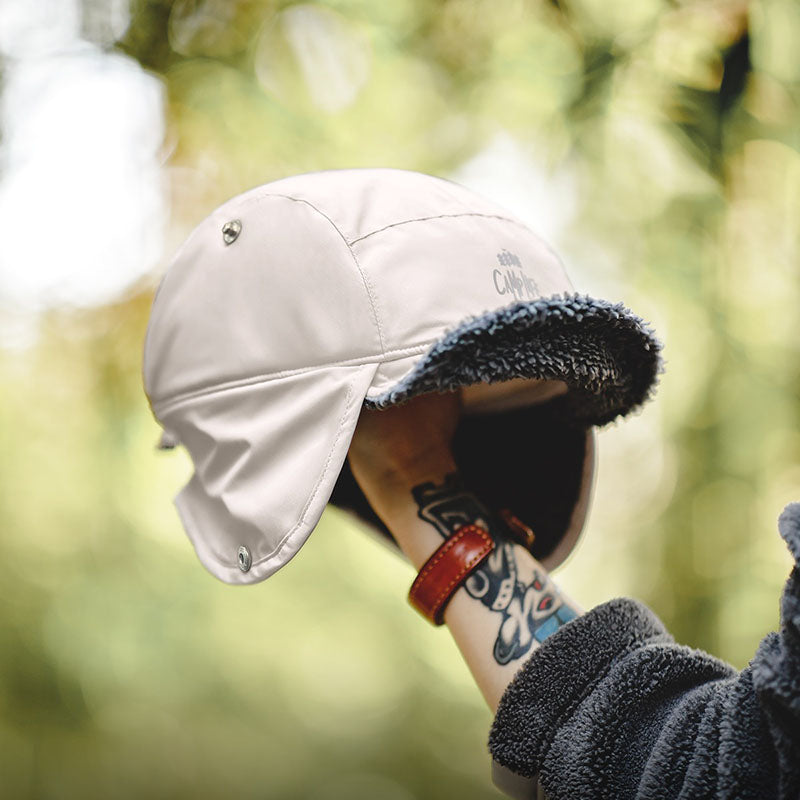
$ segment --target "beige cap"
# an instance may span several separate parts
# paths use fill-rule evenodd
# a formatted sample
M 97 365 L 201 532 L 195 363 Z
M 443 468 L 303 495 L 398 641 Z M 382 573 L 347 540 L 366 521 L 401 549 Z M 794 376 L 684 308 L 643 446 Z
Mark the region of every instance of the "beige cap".
M 659 369 L 659 344 L 645 324 L 621 306 L 576 295 L 560 261 L 550 248 L 512 215 L 450 181 L 390 168 L 322 172 L 289 178 L 259 187 L 228 201 L 200 223 L 176 255 L 155 296 L 144 350 L 144 383 L 152 409 L 170 439 L 188 449 L 196 472 L 175 500 L 180 517 L 203 565 L 229 584 L 261 581 L 285 564 L 305 542 L 330 499 L 381 528 L 345 465 L 347 450 L 362 407 L 386 407 L 422 393 L 464 387 L 464 425 L 458 440 L 465 476 L 487 492 L 487 502 L 505 504 L 536 531 L 540 557 L 549 569 L 567 557 L 583 525 L 592 482 L 593 442 L 591 426 L 607 422 L 641 404 L 650 394 Z M 535 481 L 540 472 L 564 486 L 558 513 L 537 521 Z M 530 439 L 549 442 L 546 452 L 534 453 Z

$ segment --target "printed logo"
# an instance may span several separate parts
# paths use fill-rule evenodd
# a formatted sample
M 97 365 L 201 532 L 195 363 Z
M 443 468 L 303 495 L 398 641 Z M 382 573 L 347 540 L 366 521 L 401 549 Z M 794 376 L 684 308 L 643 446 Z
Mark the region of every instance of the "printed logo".
M 496 255 L 499 263 L 504 266 L 514 266 L 522 268 L 521 262 L 518 256 L 504 249 Z
M 495 255 L 499 263 L 505 270 L 494 268 L 492 272 L 492 277 L 495 289 L 499 295 L 509 295 L 515 300 L 540 298 L 540 294 L 536 281 L 524 274 L 520 258 L 515 254 L 504 249 Z

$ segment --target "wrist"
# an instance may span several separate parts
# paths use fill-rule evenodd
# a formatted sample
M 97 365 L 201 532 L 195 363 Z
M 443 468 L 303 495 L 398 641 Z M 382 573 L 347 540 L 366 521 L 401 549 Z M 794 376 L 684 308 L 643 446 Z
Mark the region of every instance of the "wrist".
M 392 512 L 384 519 L 400 549 L 414 567 L 418 571 L 445 540 L 435 529 L 420 519 L 414 507 L 403 507 L 395 506 Z
M 420 510 L 414 496 L 414 488 L 427 483 L 438 485 L 444 482 L 447 475 L 455 473 L 458 469 L 450 454 L 437 447 L 432 447 L 428 458 L 396 459 L 390 464 L 382 463 L 380 471 L 372 470 L 366 475 L 363 461 L 351 465 L 354 475 L 362 487 L 368 488 L 368 498 L 374 510 L 390 530 L 400 548 L 416 568 L 420 567 L 442 542 L 444 534 L 420 517 Z
M 453 472 L 456 468 L 444 466 L 440 469 L 417 472 L 418 478 L 405 477 L 395 474 L 381 485 L 381 491 L 371 493 L 370 501 L 374 509 L 389 529 L 401 550 L 416 569 L 419 569 L 444 541 L 446 535 L 420 516 L 420 509 L 414 497 L 413 488 L 427 483 L 440 484 L 445 480 L 445 476 Z

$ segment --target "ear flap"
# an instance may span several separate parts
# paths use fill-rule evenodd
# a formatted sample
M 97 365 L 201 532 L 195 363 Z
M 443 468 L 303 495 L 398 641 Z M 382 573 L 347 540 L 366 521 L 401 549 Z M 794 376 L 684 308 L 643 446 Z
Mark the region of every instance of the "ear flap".
M 318 522 L 343 463 L 370 383 L 376 370 L 376 363 L 351 366 L 331 366 L 224 389 L 194 397 L 157 412 L 163 423 L 189 451 L 196 471 L 175 501 L 183 523 L 202 563 L 214 575 L 227 583 L 251 583 L 263 580 L 289 561 L 296 554 Z

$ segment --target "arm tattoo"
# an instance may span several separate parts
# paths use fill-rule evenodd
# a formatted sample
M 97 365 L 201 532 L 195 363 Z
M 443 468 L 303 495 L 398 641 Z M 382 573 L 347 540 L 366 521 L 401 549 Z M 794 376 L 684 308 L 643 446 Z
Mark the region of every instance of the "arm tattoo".
M 474 495 L 467 491 L 457 473 L 449 473 L 440 486 L 428 481 L 415 487 L 411 491 L 418 508 L 418 516 L 435 527 L 445 540 L 465 524 L 476 524 L 490 532 L 495 540 L 495 549 L 484 563 L 470 575 L 464 585 L 469 595 L 501 616 L 493 657 L 502 666 L 528 653 L 534 641 L 541 642 L 577 614 L 565 603 L 545 572 L 534 569 L 530 579 L 521 579 L 513 544 L 503 522 L 482 505 Z

